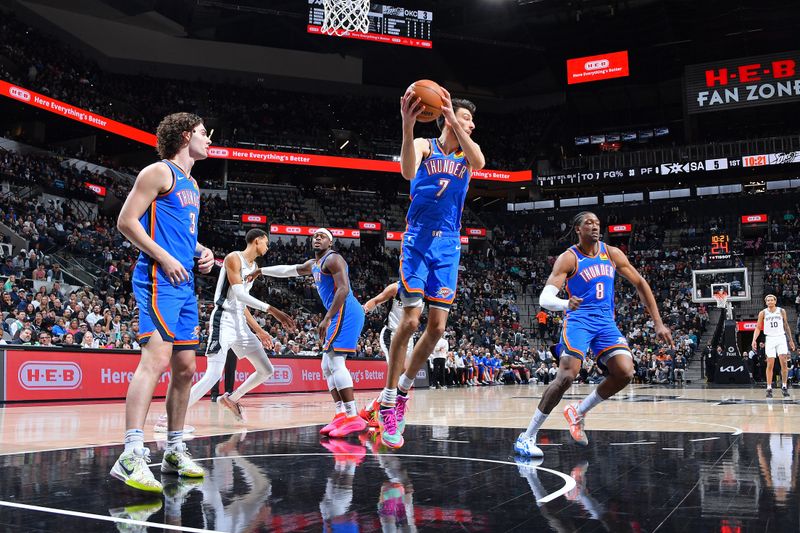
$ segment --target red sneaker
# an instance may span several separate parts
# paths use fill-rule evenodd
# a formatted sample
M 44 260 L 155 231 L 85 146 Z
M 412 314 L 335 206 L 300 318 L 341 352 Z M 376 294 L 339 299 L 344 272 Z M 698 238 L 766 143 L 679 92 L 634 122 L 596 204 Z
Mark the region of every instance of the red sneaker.
M 367 429 L 367 422 L 359 416 L 347 417 L 332 430 L 328 435 L 335 438 L 342 438 L 355 433 L 361 433 Z
M 579 414 L 577 411 L 577 405 L 571 404 L 564 409 L 564 418 L 568 421 L 570 434 L 571 436 L 577 444 L 584 446 L 588 445 L 588 439 L 584 431 L 584 416 Z
M 334 417 L 330 423 L 325 426 L 320 430 L 320 434 L 325 435 L 329 435 L 329 433 L 339 425 L 347 417 L 343 411 L 342 413 L 337 413 Z

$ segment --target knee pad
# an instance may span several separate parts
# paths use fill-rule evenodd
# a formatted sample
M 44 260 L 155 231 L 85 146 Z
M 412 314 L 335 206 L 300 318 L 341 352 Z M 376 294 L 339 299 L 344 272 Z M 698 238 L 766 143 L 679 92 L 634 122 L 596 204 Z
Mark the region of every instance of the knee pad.
M 353 387 L 353 382 L 352 377 L 345 364 L 345 357 L 343 356 L 335 355 L 329 358 L 332 373 L 333 381 L 337 390 L 342 390 Z
M 322 374 L 326 381 L 329 391 L 335 390 L 336 388 L 334 380 L 330 366 L 330 362 L 331 358 L 326 351 L 322 356 L 321 364 Z

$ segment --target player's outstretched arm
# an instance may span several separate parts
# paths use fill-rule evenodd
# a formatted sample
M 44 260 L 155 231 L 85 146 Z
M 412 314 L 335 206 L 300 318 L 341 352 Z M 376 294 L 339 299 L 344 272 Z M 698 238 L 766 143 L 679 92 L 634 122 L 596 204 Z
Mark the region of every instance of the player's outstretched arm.
M 669 329 L 664 325 L 654 296 L 648 283 L 631 264 L 627 257 L 622 251 L 615 247 L 611 246 L 607 246 L 609 253 L 618 273 L 634 285 L 638 293 L 640 299 L 653 320 L 657 337 L 674 348 L 674 343 Z
M 140 219 L 158 195 L 169 190 L 172 185 L 172 174 L 166 165 L 162 163 L 154 163 L 144 168 L 138 175 L 131 191 L 121 209 L 117 223 L 117 229 L 138 248 L 158 263 L 167 278 L 174 284 L 189 280 L 188 273 L 181 263 L 174 258 L 148 235 L 140 221 Z
M 258 269 L 247 276 L 247 281 L 250 282 L 262 275 L 277 278 L 285 278 L 312 275 L 311 269 L 314 260 L 312 259 L 302 264 L 292 265 L 277 265 L 265 267 Z
M 375 309 L 378 306 L 390 300 L 395 297 L 398 291 L 398 287 L 397 283 L 392 283 L 386 287 L 381 293 L 369 300 L 362 306 L 365 312 L 368 313 Z
M 557 296 L 564 284 L 567 276 L 574 272 L 577 267 L 576 259 L 574 254 L 570 252 L 563 252 L 557 259 L 542 291 L 539 300 L 540 306 L 551 311 L 565 311 L 569 309 L 573 310 L 578 308 L 583 300 L 575 296 L 567 300 L 562 299 Z
M 789 347 L 791 351 L 795 351 L 795 346 L 794 339 L 787 317 L 786 311 L 783 309 L 781 309 L 782 316 L 784 324 L 785 331 L 788 338 Z
M 455 111 L 452 106 L 451 95 L 446 89 L 442 88 L 444 95 L 442 99 L 442 111 L 447 123 L 451 128 L 456 136 L 470 166 L 472 170 L 480 170 L 485 167 L 485 158 L 480 147 L 460 125 L 455 115 Z
M 413 130 L 418 116 L 424 110 L 424 106 L 419 98 L 413 98 L 413 93 L 409 88 L 401 99 L 402 135 L 401 158 L 401 174 L 407 180 L 411 181 L 415 176 L 421 162 L 426 153 L 429 149 L 429 144 L 427 140 L 421 138 L 415 139 Z
M 759 312 L 756 327 L 753 333 L 752 348 L 755 352 L 757 349 L 757 340 L 763 330 L 764 312 L 763 310 Z

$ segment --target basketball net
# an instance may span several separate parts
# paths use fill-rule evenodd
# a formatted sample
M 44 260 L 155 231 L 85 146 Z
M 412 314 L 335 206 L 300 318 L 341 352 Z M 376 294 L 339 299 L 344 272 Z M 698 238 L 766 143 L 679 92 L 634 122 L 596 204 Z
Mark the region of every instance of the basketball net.
M 368 17 L 370 5 L 370 0 L 323 0 L 324 16 L 321 32 L 328 35 L 339 36 L 352 32 L 368 33 L 369 25 L 369 21 Z
M 716 300 L 716 304 L 718 308 L 723 308 L 723 309 L 727 308 L 728 300 L 728 294 L 725 292 L 719 292 L 713 294 L 714 299 Z

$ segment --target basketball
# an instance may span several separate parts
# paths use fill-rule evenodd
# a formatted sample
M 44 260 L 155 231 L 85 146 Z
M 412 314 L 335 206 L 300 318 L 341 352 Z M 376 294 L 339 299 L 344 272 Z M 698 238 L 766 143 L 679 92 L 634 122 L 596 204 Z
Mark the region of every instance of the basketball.
M 412 83 L 409 89 L 412 93 L 414 98 L 419 98 L 425 107 L 421 114 L 416 118 L 420 122 L 431 122 L 437 119 L 441 115 L 442 97 L 443 93 L 441 87 L 435 81 L 424 79 Z

